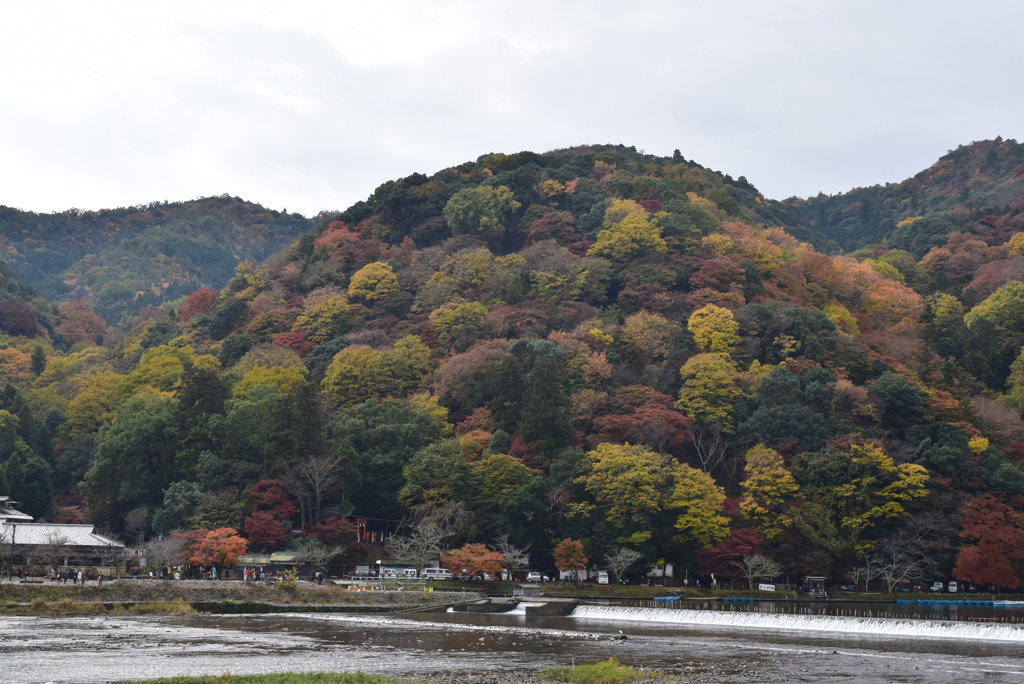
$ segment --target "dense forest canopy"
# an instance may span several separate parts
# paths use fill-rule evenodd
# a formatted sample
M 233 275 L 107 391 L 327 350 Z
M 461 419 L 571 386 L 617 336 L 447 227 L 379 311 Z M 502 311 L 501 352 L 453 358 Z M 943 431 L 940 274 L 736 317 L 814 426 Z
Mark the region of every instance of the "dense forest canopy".
M 809 200 L 767 201 L 750 182 L 713 172 L 680 155 L 662 159 L 622 146 L 589 146 L 545 153 L 489 154 L 456 167 L 384 183 L 364 202 L 327 216 L 270 258 L 238 262 L 223 288 L 199 287 L 134 310 L 100 296 L 116 257 L 180 235 L 173 219 L 119 242 L 102 268 L 82 256 L 66 267 L 96 297 L 49 304 L 11 270 L 0 273 L 1 366 L 8 383 L 0 396 L 0 492 L 9 492 L 36 515 L 66 520 L 81 515 L 130 540 L 190 529 L 238 529 L 255 549 L 298 544 L 297 532 L 340 539 L 349 514 L 388 534 L 440 529 L 436 549 L 471 543 L 531 549 L 535 566 L 554 567 L 553 550 L 571 537 L 598 566 L 631 551 L 650 566 L 668 561 L 695 571 L 737 576 L 742 558 L 762 553 L 793 573 L 825 573 L 844 581 L 898 566 L 918 577 L 946 577 L 1009 588 L 1024 586 L 1024 480 L 1024 231 L 1019 194 L 1024 152 L 1010 140 L 961 147 L 909 182 Z M 115 326 L 96 314 L 96 303 L 119 315 Z M 39 267 L 21 255 L 22 274 Z
M 0 206 L 0 249 L 13 274 L 52 301 L 85 300 L 113 325 L 122 315 L 136 315 L 140 308 L 185 296 L 199 287 L 220 288 L 227 282 L 240 260 L 262 261 L 312 226 L 303 216 L 274 211 L 234 198 L 222 196 L 177 203 L 160 202 L 142 206 L 100 211 L 71 210 L 53 214 L 39 214 Z

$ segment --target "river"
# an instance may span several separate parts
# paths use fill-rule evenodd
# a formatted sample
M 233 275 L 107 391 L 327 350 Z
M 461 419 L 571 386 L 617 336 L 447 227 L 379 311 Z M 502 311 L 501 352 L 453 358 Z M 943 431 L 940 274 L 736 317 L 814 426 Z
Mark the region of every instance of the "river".
M 532 617 L 519 610 L 512 614 L 410 613 L 387 615 L 308 614 L 240 615 L 197 615 L 174 617 L 0 617 L 0 654 L 3 679 L 13 684 L 45 682 L 105 682 L 181 675 L 265 673 L 279 671 L 353 671 L 400 676 L 428 675 L 447 681 L 526 681 L 546 666 L 594 662 L 613 656 L 625 663 L 683 676 L 686 682 L 938 682 L 1024 682 L 1024 629 L 1017 625 L 929 620 L 786 615 L 741 612 L 581 606 L 569 617 Z

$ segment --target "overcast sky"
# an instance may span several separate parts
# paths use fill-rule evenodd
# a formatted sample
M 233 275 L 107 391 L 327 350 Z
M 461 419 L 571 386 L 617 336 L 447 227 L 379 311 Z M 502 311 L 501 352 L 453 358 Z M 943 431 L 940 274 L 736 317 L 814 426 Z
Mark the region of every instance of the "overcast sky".
M 308 215 L 345 208 L 388 180 L 419 172 L 430 174 L 490 152 L 542 151 L 592 143 L 620 143 L 666 157 L 675 150 L 705 166 L 748 179 L 771 199 L 835 192 L 908 178 L 959 145 L 999 136 L 1024 140 L 1024 95 L 1020 38 L 1024 4 L 1016 1 L 714 0 L 489 2 L 444 0 L 284 2 L 160 2 L 4 2 L 0 17 L 0 204 L 35 211 L 103 208 L 226 194 Z

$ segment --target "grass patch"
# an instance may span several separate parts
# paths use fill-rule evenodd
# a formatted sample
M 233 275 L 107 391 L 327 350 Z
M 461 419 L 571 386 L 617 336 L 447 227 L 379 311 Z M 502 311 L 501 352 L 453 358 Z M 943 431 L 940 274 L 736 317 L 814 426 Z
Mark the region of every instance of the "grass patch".
M 192 614 L 196 612 L 190 604 L 183 600 L 177 600 L 173 601 L 156 601 L 136 603 L 128 606 L 123 609 L 125 614 L 134 615 L 185 615 Z
M 539 674 L 540 678 L 550 680 L 575 684 L 617 684 L 639 681 L 652 675 L 622 664 L 616 658 L 611 658 L 600 663 L 572 666 L 547 668 Z
M 99 600 L 84 600 L 66 599 L 48 600 L 44 598 L 36 598 L 28 603 L 6 603 L 0 606 L 0 612 L 7 615 L 30 616 L 72 616 L 119 615 L 123 616 L 134 615 L 184 615 L 196 612 L 188 602 L 181 600 L 153 601 L 134 603 L 105 603 Z
M 408 684 L 422 680 L 399 679 L 367 675 L 357 671 L 357 673 L 283 673 L 259 675 L 231 675 L 163 678 L 154 680 L 141 680 L 133 684 L 303 684 Z

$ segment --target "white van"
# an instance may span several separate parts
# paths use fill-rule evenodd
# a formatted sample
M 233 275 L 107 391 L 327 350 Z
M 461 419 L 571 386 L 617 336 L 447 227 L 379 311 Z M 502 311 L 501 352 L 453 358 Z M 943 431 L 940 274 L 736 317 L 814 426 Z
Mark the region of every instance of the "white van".
M 606 571 L 597 571 L 597 583 L 606 585 L 609 584 L 609 573 Z
M 453 578 L 453 576 L 450 570 L 446 568 L 426 568 L 421 572 L 421 577 L 425 579 L 442 580 L 449 580 Z
M 948 593 L 958 593 L 958 583 L 955 581 L 950 581 L 947 586 L 948 586 Z

